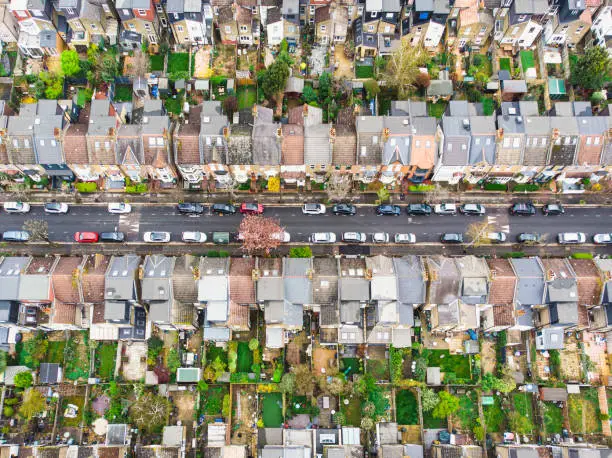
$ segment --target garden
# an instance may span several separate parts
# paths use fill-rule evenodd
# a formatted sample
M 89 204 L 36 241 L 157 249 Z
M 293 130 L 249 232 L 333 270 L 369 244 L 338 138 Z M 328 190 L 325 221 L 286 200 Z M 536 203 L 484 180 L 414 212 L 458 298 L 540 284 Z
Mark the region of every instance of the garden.
M 183 78 L 188 77 L 189 67 L 189 53 L 172 53 L 168 55 L 168 61 L 167 72 L 171 79 L 175 80 Z
M 249 341 L 230 341 L 228 347 L 228 369 L 230 373 L 230 381 L 233 383 L 242 383 L 255 382 L 259 381 L 261 375 L 262 367 L 261 351 L 259 347 L 259 342 L 255 337 Z
M 239 110 L 250 109 L 256 104 L 257 98 L 257 91 L 255 86 L 251 85 L 239 85 L 236 90 L 238 107 Z
M 396 409 L 396 417 L 398 425 L 415 425 L 419 424 L 418 405 L 417 397 L 413 391 L 407 389 L 396 391 L 395 401 Z
M 459 396 L 459 408 L 455 415 L 453 415 L 453 422 L 456 427 L 464 431 L 471 431 L 477 425 L 478 415 L 477 391 L 470 391 Z
M 446 109 L 448 102 L 443 100 L 440 100 L 435 103 L 428 102 L 427 104 L 429 117 L 430 115 L 439 119 L 442 118 L 443 115 L 446 110 Z
M 56 363 L 61 365 L 64 361 L 64 351 L 66 344 L 66 340 L 49 340 L 48 343 L 47 354 L 46 352 L 45 362 L 50 363 Z
M 133 95 L 133 89 L 131 85 L 116 85 L 115 88 L 113 100 L 117 102 L 127 102 L 132 101 Z
M 540 411 L 543 418 L 543 424 L 546 434 L 561 434 L 563 427 L 563 415 L 562 408 L 551 402 L 540 402 Z
M 261 394 L 262 400 L 262 418 L 264 427 L 270 427 L 275 428 L 280 427 L 283 423 L 283 401 L 281 393 L 265 393 Z
M 389 380 L 389 361 L 386 357 L 385 359 L 368 359 L 366 363 L 366 372 L 371 375 L 377 380 Z
M 511 59 L 506 57 L 499 59 L 499 64 L 500 70 L 504 70 L 510 72 L 512 71 L 511 63 Z
M 579 434 L 586 434 L 599 433 L 602 431 L 597 390 L 594 388 L 581 389 L 580 394 L 568 394 L 568 412 L 570 429 L 572 433 Z
M 150 71 L 153 72 L 159 72 L 163 71 L 164 63 L 164 55 L 162 54 L 152 54 L 149 56 L 150 66 Z
M 363 359 L 359 358 L 340 358 L 340 371 L 343 372 L 346 378 L 349 379 L 355 374 L 359 374 L 363 373 Z
M 219 416 L 222 412 L 225 396 L 229 396 L 229 389 L 227 385 L 209 385 L 207 390 L 200 399 L 201 399 L 200 414 L 208 416 Z
M 351 396 L 341 399 L 341 412 L 343 413 L 346 423 L 346 425 L 351 426 L 359 427 L 361 423 L 361 399 L 355 395 L 351 395 Z
M 444 383 L 465 383 L 471 381 L 471 370 L 472 364 L 471 357 L 467 355 L 451 355 L 448 350 L 429 350 L 428 367 L 440 367 L 440 371 L 444 374 Z
M 76 428 L 80 426 L 83 417 L 84 407 L 84 396 L 73 395 L 71 396 L 66 396 L 62 398 L 62 403 L 60 412 L 61 416 L 61 425 L 64 427 Z
M 114 375 L 117 350 L 117 342 L 103 342 L 97 345 L 95 355 L 95 372 L 97 377 L 106 380 L 111 380 Z
M 504 422 L 504 418 L 505 414 L 502 410 L 501 401 L 499 397 L 495 395 L 489 397 L 494 402 L 485 404 L 484 399 L 483 400 L 483 410 L 485 421 L 486 426 L 488 432 L 497 433 L 503 432 Z

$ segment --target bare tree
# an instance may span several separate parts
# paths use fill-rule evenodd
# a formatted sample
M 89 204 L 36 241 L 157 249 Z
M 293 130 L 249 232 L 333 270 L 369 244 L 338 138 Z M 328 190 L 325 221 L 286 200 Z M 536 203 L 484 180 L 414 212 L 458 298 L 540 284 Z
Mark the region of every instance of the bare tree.
M 153 431 L 166 424 L 172 408 L 170 401 L 167 398 L 149 393 L 145 393 L 131 405 L 129 412 L 131 420 L 140 429 L 147 431 Z
M 329 178 L 326 189 L 327 194 L 329 201 L 341 201 L 347 198 L 351 191 L 351 182 L 350 178 L 348 174 L 332 173 Z
M 239 227 L 239 231 L 242 242 L 242 249 L 250 254 L 260 252 L 267 254 L 280 245 L 284 228 L 281 227 L 278 220 L 261 216 L 251 215 L 247 215 L 243 219 Z
M 412 46 L 408 40 L 403 42 L 400 48 L 392 54 L 383 73 L 382 78 L 386 83 L 386 85 L 397 88 L 400 99 L 406 98 L 410 89 L 415 86 L 420 71 L 419 67 L 424 66 L 428 59 L 428 56 L 422 46 Z
M 48 223 L 46 220 L 36 219 L 29 219 L 24 222 L 22 229 L 29 233 L 29 239 L 32 241 L 43 241 L 50 242 L 49 238 L 48 227 Z
M 491 224 L 486 220 L 482 221 L 473 223 L 467 228 L 467 234 L 471 240 L 469 244 L 475 247 L 485 244 L 489 243 L 487 236 L 488 233 L 491 232 L 492 228 Z
M 8 186 L 8 192 L 13 194 L 18 201 L 26 200 L 26 198 L 30 191 L 30 187 L 25 183 L 19 183 L 11 182 Z
M 144 77 L 149 71 L 150 62 L 148 54 L 144 53 L 140 50 L 134 52 L 134 55 L 130 59 L 129 63 L 126 70 L 128 75 L 134 77 Z

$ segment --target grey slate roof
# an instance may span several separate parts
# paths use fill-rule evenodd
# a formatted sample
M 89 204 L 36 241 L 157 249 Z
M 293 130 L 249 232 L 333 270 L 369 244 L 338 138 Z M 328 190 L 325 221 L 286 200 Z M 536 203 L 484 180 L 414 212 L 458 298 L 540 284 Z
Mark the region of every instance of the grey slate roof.
M 330 140 L 329 134 L 333 124 L 306 125 L 304 127 L 304 163 L 307 165 L 326 165 L 332 163 L 333 146 Z
M 406 100 L 397 100 L 391 102 L 391 116 L 402 116 L 423 117 L 427 117 L 427 106 L 426 102 L 422 101 Z M 420 0 L 416 0 L 416 4 L 418 5 Z M 425 2 L 431 2 L 431 0 L 425 0 Z M 431 11 L 429 10 L 422 10 L 425 11 Z M 433 2 L 432 5 L 433 8 Z
M 136 299 L 135 282 L 136 272 L 140 263 L 140 257 L 133 255 L 126 255 L 124 256 L 113 256 L 108 267 L 105 277 L 105 299 L 110 300 L 129 300 Z
M 294 304 L 286 300 L 282 300 L 280 301 L 270 301 L 265 304 L 264 313 L 266 323 L 271 324 L 277 323 L 289 326 L 303 326 L 303 306 L 300 304 Z
M 285 299 L 293 304 L 311 304 L 313 299 L 312 288 L 312 282 L 309 277 L 309 273 L 312 272 L 312 258 L 283 258 L 283 276 Z
M 537 331 L 536 336 L 536 350 L 560 350 L 564 348 L 564 332 L 563 328 L 555 327 L 548 327 Z
M 543 116 L 529 116 L 524 118 L 524 127 L 526 135 L 549 135 L 551 130 L 550 119 L 552 118 Z
M 517 14 L 540 14 L 548 9 L 548 4 L 547 0 L 514 0 L 513 7 Z
M 544 277 L 544 273 L 537 258 L 521 258 L 517 259 L 510 259 L 517 277 L 517 282 L 516 301 L 522 305 L 538 305 L 543 303 L 545 286 Z
M 453 95 L 454 91 L 453 86 L 453 82 L 450 80 L 431 80 L 429 87 L 427 89 L 427 97 L 433 97 L 435 96 L 440 97 L 445 97 Z
M 393 258 L 394 267 L 397 278 L 398 293 L 397 298 L 400 303 L 407 304 L 424 304 L 426 300 L 426 291 L 425 268 L 422 259 L 417 256 L 412 255 L 399 258 Z
M 20 277 L 22 270 L 26 267 L 30 260 L 30 257 L 5 257 L 0 266 L 0 300 L 19 300 L 19 289 Z

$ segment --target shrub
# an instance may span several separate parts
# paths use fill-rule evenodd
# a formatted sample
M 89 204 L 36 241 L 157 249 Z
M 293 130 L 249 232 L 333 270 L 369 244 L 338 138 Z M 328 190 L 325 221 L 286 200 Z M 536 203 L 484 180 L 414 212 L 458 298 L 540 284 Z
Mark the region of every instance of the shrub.
M 513 188 L 513 192 L 535 192 L 539 190 L 540 189 L 539 185 L 527 183 L 528 184 L 518 184 Z
M 308 258 L 312 257 L 312 251 L 310 247 L 306 246 L 307 247 L 292 247 L 290 250 L 290 258 Z
M 593 259 L 593 255 L 592 253 L 580 252 L 578 253 L 573 253 L 571 256 L 572 258 L 577 259 Z
M 125 192 L 129 194 L 137 194 L 146 193 L 148 190 L 146 183 L 136 183 L 138 184 L 130 185 L 126 185 Z
M 16 398 L 6 398 L 4 402 L 5 406 L 11 406 L 15 405 L 19 403 L 19 399 L 15 397 Z
M 20 388 L 25 389 L 31 387 L 33 383 L 33 377 L 31 372 L 29 371 L 23 371 L 25 372 L 20 372 L 14 376 L 14 383 L 17 388 Z
M 507 187 L 505 184 L 499 183 L 486 183 L 484 184 L 484 188 L 485 190 L 494 191 L 506 191 Z
M 5 406 L 3 409 L 3 415 L 8 418 L 8 417 L 12 417 L 14 414 L 14 410 L 13 408 L 9 406 Z
M 97 191 L 97 183 L 93 182 L 80 182 L 75 184 L 76 190 L 82 193 L 91 193 Z
M 252 352 L 253 351 L 259 348 L 259 341 L 256 339 L 258 338 L 252 338 L 249 342 L 249 348 Z
M 503 258 L 521 258 L 525 257 L 525 253 L 523 252 L 507 252 L 502 255 Z
M 412 192 L 430 192 L 434 190 L 435 190 L 435 185 L 432 185 L 421 184 L 417 185 L 413 185 L 409 186 L 409 191 Z
M 225 394 L 223 398 L 222 411 L 222 413 L 224 417 L 228 417 L 229 416 L 231 404 L 230 403 L 231 398 L 230 398 L 229 394 Z

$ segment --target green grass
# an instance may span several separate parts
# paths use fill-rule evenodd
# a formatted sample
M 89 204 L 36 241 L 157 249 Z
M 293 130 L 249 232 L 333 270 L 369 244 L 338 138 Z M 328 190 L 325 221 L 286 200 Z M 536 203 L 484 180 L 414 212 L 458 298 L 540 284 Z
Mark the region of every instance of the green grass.
M 117 348 L 117 343 L 101 343 L 96 350 L 96 372 L 100 378 L 109 380 L 113 378 L 115 368 L 115 364 Z
M 502 432 L 502 429 L 505 415 L 501 408 L 501 404 L 500 399 L 496 396 L 494 396 L 494 404 L 492 405 L 483 406 L 485 421 L 487 427 L 487 431 L 492 432 Z
M 64 360 L 64 352 L 66 341 L 49 341 L 46 358 L 46 362 L 50 363 L 54 363 L 63 364 Z
M 279 393 L 266 393 L 262 395 L 262 416 L 265 427 L 279 427 L 283 424 L 282 409 L 282 395 Z
M 65 427 L 79 427 L 80 425 L 83 414 L 84 398 L 80 396 L 67 396 L 62 399 L 61 413 L 62 417 L 62 425 Z M 77 406 L 78 408 L 77 416 L 74 418 L 67 418 L 63 416 L 65 410 L 68 404 L 72 404 Z
M 189 53 L 173 53 L 168 56 L 168 62 L 167 73 L 170 74 L 177 72 L 189 72 Z
M 512 398 L 514 407 L 517 412 L 533 421 L 532 398 L 532 394 L 522 393 L 513 393 Z
M 361 402 L 359 397 L 353 395 L 353 398 L 341 398 L 341 411 L 345 414 L 347 425 L 359 427 L 361 422 Z M 344 405 L 344 399 L 348 399 L 349 401 L 348 405 Z
M 163 71 L 164 57 L 163 55 L 158 54 L 154 54 L 149 56 L 150 62 L 150 71 L 152 72 L 159 71 Z
M 242 85 L 237 87 L 236 93 L 238 105 L 238 110 L 249 109 L 256 103 L 257 93 L 255 86 L 248 85 Z
M 511 70 L 511 63 L 510 58 L 500 58 L 499 61 L 499 66 L 500 70 L 505 70 L 510 72 Z
M 597 433 L 601 432 L 601 422 L 599 418 L 600 414 L 596 389 L 583 389 L 580 394 L 570 394 L 568 397 L 568 412 L 570 428 L 573 433 Z
M 396 402 L 397 422 L 401 425 L 415 425 L 419 424 L 418 407 L 417 399 L 414 393 L 410 390 L 400 390 L 396 392 Z
M 429 103 L 429 101 L 427 105 L 428 107 L 428 111 L 429 115 L 435 117 L 439 119 L 441 118 L 445 111 L 447 106 L 447 102 L 442 100 L 435 103 Z
M 209 386 L 208 390 L 205 396 L 202 396 L 202 402 L 203 402 L 201 410 L 205 415 L 214 416 L 220 416 L 222 411 L 223 403 L 223 398 L 229 391 L 228 387 L 223 385 L 216 385 L 214 386 Z
M 355 68 L 355 72 L 356 78 L 373 78 L 374 76 L 374 66 L 363 65 L 361 66 L 356 66 Z
M 428 367 L 440 367 L 442 373 L 454 373 L 458 379 L 469 379 L 471 378 L 469 357 L 464 355 L 451 355 L 448 350 L 431 350 L 428 362 Z
M 350 366 L 350 371 L 346 372 L 346 376 L 349 377 L 357 373 L 361 373 L 361 369 L 360 360 L 357 358 L 342 358 L 341 360 L 342 368 L 342 372 L 346 371 Z
M 489 77 L 492 75 L 492 66 L 488 56 L 481 54 L 477 54 L 472 57 L 472 65 L 478 69 L 478 73 L 482 73 Z
M 227 364 L 228 358 L 227 351 L 220 347 L 216 347 L 215 345 L 208 345 L 206 352 L 206 357 L 207 363 L 211 363 L 216 360 L 218 356 L 223 363 Z
M 554 403 L 546 402 L 542 402 L 542 414 L 544 422 L 544 428 L 546 433 L 550 434 L 561 433 L 562 431 L 563 420 L 562 409 L 557 407 Z
M 389 380 L 389 366 L 388 359 L 381 360 L 379 359 L 368 359 L 366 365 L 366 372 L 372 375 L 375 379 L 380 380 Z
M 425 429 L 434 429 L 445 428 L 448 426 L 448 422 L 446 418 L 440 419 L 433 417 L 431 411 L 427 412 L 423 411 L 423 425 Z
M 520 51 L 520 57 L 523 71 L 525 71 L 530 68 L 535 68 L 535 66 L 534 55 L 532 51 Z
M 470 394 L 465 394 L 459 398 L 459 410 L 457 411 L 457 415 L 459 418 L 461 423 L 461 427 L 466 430 L 471 430 L 475 423 L 478 417 L 477 404 L 475 397 L 475 392 L 471 392 Z
M 170 97 L 164 100 L 164 105 L 167 111 L 167 112 L 179 115 L 182 111 L 184 99 L 181 93 L 175 98 Z
M 251 365 L 253 364 L 252 353 L 248 346 L 248 342 L 239 342 L 237 350 L 237 372 L 251 372 Z
M 132 86 L 122 85 L 117 85 L 115 88 L 114 101 L 119 102 L 126 102 L 132 100 L 133 93 Z

